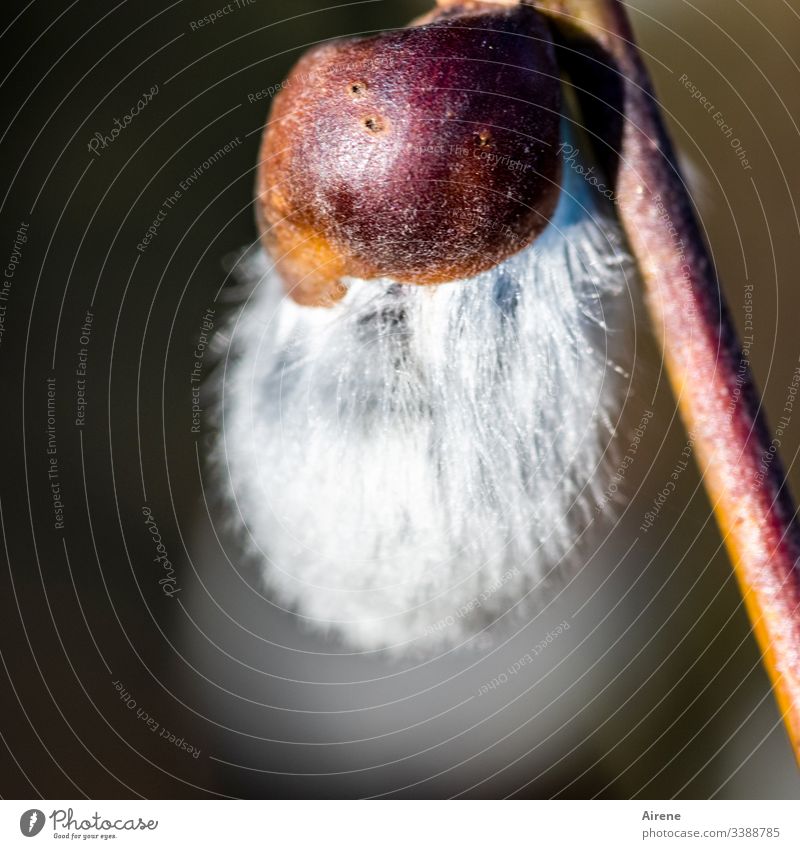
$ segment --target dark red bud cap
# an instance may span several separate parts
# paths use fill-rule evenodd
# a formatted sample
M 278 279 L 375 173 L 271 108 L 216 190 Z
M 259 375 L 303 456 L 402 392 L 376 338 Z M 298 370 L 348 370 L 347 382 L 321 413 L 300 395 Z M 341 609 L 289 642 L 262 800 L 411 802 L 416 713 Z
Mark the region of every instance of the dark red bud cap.
M 559 75 L 548 24 L 532 7 L 496 8 L 478 4 L 437 14 L 426 24 L 375 36 L 330 42 L 312 50 L 299 61 L 274 101 L 261 150 L 256 201 L 263 238 L 294 298 L 306 304 L 333 300 L 343 291 L 337 283 L 342 276 L 390 277 L 403 282 L 428 284 L 468 277 L 493 266 L 530 243 L 546 225 L 558 200 L 560 171 L 558 151 L 561 102 Z

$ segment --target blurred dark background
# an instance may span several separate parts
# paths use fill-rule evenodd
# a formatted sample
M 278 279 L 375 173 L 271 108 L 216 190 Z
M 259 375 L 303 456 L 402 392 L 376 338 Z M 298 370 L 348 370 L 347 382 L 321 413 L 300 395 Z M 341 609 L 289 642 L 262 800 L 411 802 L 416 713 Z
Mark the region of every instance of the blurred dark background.
M 662 381 L 656 388 L 655 419 L 631 477 L 630 505 L 577 579 L 529 629 L 494 653 L 453 653 L 431 660 L 357 656 L 304 631 L 262 599 L 209 488 L 202 460 L 208 436 L 193 433 L 190 373 L 205 311 L 216 303 L 226 278 L 223 259 L 255 239 L 251 200 L 258 141 L 270 100 L 248 96 L 280 84 L 298 55 L 319 40 L 402 25 L 429 7 L 424 1 L 242 3 L 210 26 L 191 25 L 219 8 L 208 2 L 34 2 L 3 4 L 3 194 L 0 259 L 18 258 L 6 299 L 0 358 L 3 380 L 1 476 L 3 548 L 0 793 L 5 797 L 358 796 L 775 797 L 800 796 L 800 779 L 697 473 L 690 466 L 654 527 L 629 551 L 644 514 L 676 465 L 687 442 Z M 753 283 L 752 362 L 775 422 L 800 357 L 798 271 L 800 231 L 793 189 L 800 184 L 797 119 L 800 114 L 800 2 L 639 0 L 627 4 L 686 166 L 733 312 L 744 332 L 747 283 Z M 475 699 L 477 687 L 502 672 L 554 625 L 577 611 L 576 624 L 545 656 L 496 693 Z M 643 387 L 630 404 L 642 411 L 660 366 L 645 325 L 635 336 Z M 182 591 L 168 599 L 142 507 L 150 508 Z M 747 171 L 715 121 L 692 97 L 683 75 L 715 104 L 747 152 Z M 98 155 L 86 147 L 156 85 L 154 98 Z M 796 492 L 800 422 L 792 421 L 781 440 Z M 181 183 L 216 151 L 235 143 L 170 204 Z M 85 352 L 85 424 L 76 421 L 82 348 Z M 162 208 L 166 212 L 145 251 L 136 248 Z M 53 483 L 59 486 L 64 528 L 56 527 Z M 48 378 L 56 378 L 48 422 Z

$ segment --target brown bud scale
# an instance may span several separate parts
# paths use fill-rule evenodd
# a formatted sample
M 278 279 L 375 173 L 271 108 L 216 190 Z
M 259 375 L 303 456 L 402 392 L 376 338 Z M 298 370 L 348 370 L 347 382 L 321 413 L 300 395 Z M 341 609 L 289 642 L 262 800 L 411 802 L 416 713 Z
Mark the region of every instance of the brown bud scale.
M 423 25 L 367 37 L 335 41 L 313 49 L 300 60 L 274 101 L 261 150 L 256 201 L 262 236 L 294 298 L 306 304 L 333 300 L 343 291 L 337 282 L 345 275 L 365 278 L 388 277 L 405 283 L 432 284 L 472 276 L 491 267 L 530 243 L 548 222 L 558 199 L 560 173 L 558 151 L 561 99 L 557 65 L 547 23 L 532 7 L 495 8 L 479 4 L 442 12 Z

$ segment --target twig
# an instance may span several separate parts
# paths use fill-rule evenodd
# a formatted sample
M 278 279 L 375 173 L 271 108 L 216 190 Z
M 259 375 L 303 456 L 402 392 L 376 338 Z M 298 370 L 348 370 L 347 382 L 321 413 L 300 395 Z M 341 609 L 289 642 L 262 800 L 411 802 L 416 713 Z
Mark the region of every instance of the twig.
M 694 443 L 701 473 L 719 524 L 798 760 L 800 758 L 800 530 L 783 468 L 774 450 L 747 359 L 742 351 L 672 149 L 650 81 L 621 0 L 539 0 L 530 4 L 549 16 L 564 45 L 563 58 L 580 94 L 584 123 L 597 143 L 597 154 L 615 181 L 618 213 L 642 275 L 648 307 L 682 417 Z M 447 0 L 439 0 L 442 6 L 455 5 Z M 494 0 L 512 6 L 514 0 Z

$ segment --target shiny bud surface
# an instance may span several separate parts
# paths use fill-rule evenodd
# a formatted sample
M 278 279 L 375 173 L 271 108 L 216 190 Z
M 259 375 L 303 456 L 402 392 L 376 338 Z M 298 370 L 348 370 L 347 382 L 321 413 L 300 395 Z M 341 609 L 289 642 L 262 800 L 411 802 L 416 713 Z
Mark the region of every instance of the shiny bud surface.
M 537 11 L 527 6 L 503 9 L 477 4 L 440 13 L 422 25 L 373 36 L 334 41 L 312 49 L 298 62 L 273 104 L 260 155 L 256 203 L 261 235 L 291 295 L 302 304 L 327 304 L 344 294 L 341 277 L 388 277 L 404 283 L 433 284 L 472 276 L 493 266 L 530 243 L 546 225 L 558 200 L 560 171 L 558 152 L 561 100 L 558 70 L 547 24 Z

